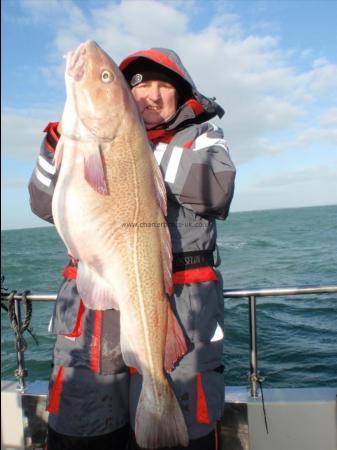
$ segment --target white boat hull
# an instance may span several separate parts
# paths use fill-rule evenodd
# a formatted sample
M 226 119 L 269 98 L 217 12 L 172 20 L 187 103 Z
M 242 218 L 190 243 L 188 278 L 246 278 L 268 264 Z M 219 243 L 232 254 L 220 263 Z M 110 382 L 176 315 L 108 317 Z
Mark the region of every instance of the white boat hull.
M 224 413 L 221 423 L 221 449 L 232 450 L 337 450 L 337 405 L 336 400 L 337 388 L 294 388 L 264 389 L 265 408 L 269 434 L 266 430 L 261 398 L 251 398 L 249 388 L 243 386 L 237 387 L 230 386 L 225 388 L 225 398 Z M 45 410 L 47 396 L 48 382 L 36 381 L 28 384 L 27 388 L 23 394 L 16 390 L 17 382 L 9 381 L 1 381 L 1 450 L 11 450 L 42 449 L 44 444 L 48 414 Z

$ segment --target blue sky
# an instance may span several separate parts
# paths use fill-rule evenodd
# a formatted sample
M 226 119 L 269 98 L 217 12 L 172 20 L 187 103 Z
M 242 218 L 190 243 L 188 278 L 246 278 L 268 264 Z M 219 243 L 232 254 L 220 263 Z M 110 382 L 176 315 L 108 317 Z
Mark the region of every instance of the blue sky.
M 223 128 L 237 172 L 236 191 L 231 211 L 254 210 L 332 204 L 337 203 L 337 35 L 336 31 L 337 1 L 333 0 L 206 1 L 192 0 L 149 1 L 137 0 L 116 1 L 90 0 L 2 0 L 2 229 L 23 228 L 47 225 L 30 212 L 27 185 L 36 159 L 46 123 L 57 120 L 61 115 L 65 99 L 63 76 L 65 53 L 87 39 L 94 39 L 119 63 L 126 54 L 148 47 L 169 47 L 178 52 L 201 92 L 215 97 L 227 112 L 222 119 L 214 122 Z

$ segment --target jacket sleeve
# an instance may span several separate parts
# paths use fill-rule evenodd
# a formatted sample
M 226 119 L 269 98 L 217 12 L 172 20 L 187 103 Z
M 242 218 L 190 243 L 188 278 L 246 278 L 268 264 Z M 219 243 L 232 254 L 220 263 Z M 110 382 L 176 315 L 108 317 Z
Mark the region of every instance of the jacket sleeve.
M 30 198 L 30 204 L 32 212 L 42 219 L 47 221 L 53 224 L 52 209 L 52 198 L 57 178 L 57 174 L 53 160 L 55 149 L 60 136 L 57 130 L 58 122 L 53 122 L 48 124 L 44 131 L 46 135 L 43 140 L 41 145 L 40 152 L 37 159 L 35 168 L 31 176 L 28 187 Z
M 155 154 L 157 161 L 159 156 L 161 169 L 163 173 L 168 196 L 184 206 L 203 216 L 209 216 L 219 219 L 225 219 L 228 214 L 234 191 L 234 183 L 236 171 L 233 163 L 230 157 L 228 147 L 224 139 L 222 130 L 214 125 L 208 123 L 198 127 L 193 127 L 180 134 L 178 143 L 176 139 L 166 148 L 164 143 L 156 147 Z

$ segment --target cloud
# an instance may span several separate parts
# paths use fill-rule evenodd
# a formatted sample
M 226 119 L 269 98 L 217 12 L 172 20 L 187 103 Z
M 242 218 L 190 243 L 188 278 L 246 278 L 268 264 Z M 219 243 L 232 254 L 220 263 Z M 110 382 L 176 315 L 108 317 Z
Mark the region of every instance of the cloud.
M 51 109 L 18 109 L 8 108 L 3 110 L 2 117 L 1 151 L 4 156 L 9 156 L 19 160 L 35 160 L 43 137 L 43 131 L 49 120 L 58 120 L 61 113 Z
M 313 69 L 301 77 L 311 94 L 320 95 L 328 95 L 336 100 L 337 100 L 337 65 L 331 63 L 325 59 L 313 60 Z
M 298 169 L 282 170 L 267 176 L 260 176 L 256 182 L 252 182 L 243 187 L 238 184 L 231 208 L 232 211 L 238 211 L 298 207 L 307 206 L 328 205 L 337 204 L 337 163 L 335 160 L 331 168 L 322 164 L 309 166 Z
M 320 122 L 321 126 L 330 127 L 336 127 L 337 129 L 337 107 L 332 108 L 328 109 L 327 109 L 322 116 L 321 115 Z
M 259 181 L 253 184 L 253 187 L 261 188 L 282 187 L 296 184 L 300 184 L 309 182 L 321 183 L 325 184 L 329 182 L 335 183 L 337 189 L 337 159 L 335 167 L 327 167 L 323 165 L 313 167 L 313 166 L 300 169 L 285 171 L 280 172 L 271 176 L 262 177 Z M 337 199 L 337 190 L 336 192 L 336 201 Z
M 112 2 L 101 6 L 89 1 L 90 8 L 84 13 L 79 4 L 69 0 L 65 2 L 53 0 L 50 4 L 56 31 L 48 66 L 40 68 L 47 82 L 62 85 L 64 67 L 62 56 L 65 52 L 76 47 L 82 40 L 95 39 L 118 62 L 128 54 L 139 49 L 154 46 L 170 47 L 178 52 L 202 93 L 216 98 L 226 111 L 223 121 L 215 121 L 222 126 L 232 151 L 233 158 L 238 165 L 264 154 L 274 154 L 293 149 L 302 149 L 308 142 L 335 143 L 335 133 L 327 123 L 333 119 L 325 115 L 337 93 L 337 65 L 324 58 L 318 58 L 312 49 L 283 49 L 278 38 L 269 27 L 260 28 L 256 34 L 252 26 L 247 32 L 239 16 L 230 11 L 228 6 L 216 3 L 219 15 L 207 16 L 209 9 L 201 7 L 201 2 L 171 2 L 145 0 Z M 44 14 L 47 2 L 24 0 L 26 11 L 34 20 L 47 21 L 52 16 Z M 311 67 L 300 70 L 293 61 L 304 56 L 311 61 Z M 203 26 L 191 27 L 191 21 L 196 18 L 193 6 L 198 10 L 198 15 L 204 14 Z
M 22 189 L 22 188 L 26 189 L 28 184 L 27 179 L 27 177 L 24 177 L 20 178 L 11 178 L 9 179 L 5 178 L 1 180 L 1 184 L 2 188 L 6 189 Z

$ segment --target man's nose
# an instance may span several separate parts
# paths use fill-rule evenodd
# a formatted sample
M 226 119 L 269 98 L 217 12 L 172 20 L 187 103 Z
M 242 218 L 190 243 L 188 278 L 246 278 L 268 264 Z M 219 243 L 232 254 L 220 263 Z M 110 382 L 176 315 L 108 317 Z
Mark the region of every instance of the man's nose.
M 148 94 L 148 98 L 149 98 L 153 101 L 154 101 L 158 102 L 161 98 L 161 96 L 159 86 L 155 85 L 157 84 L 153 84 L 149 87 Z

